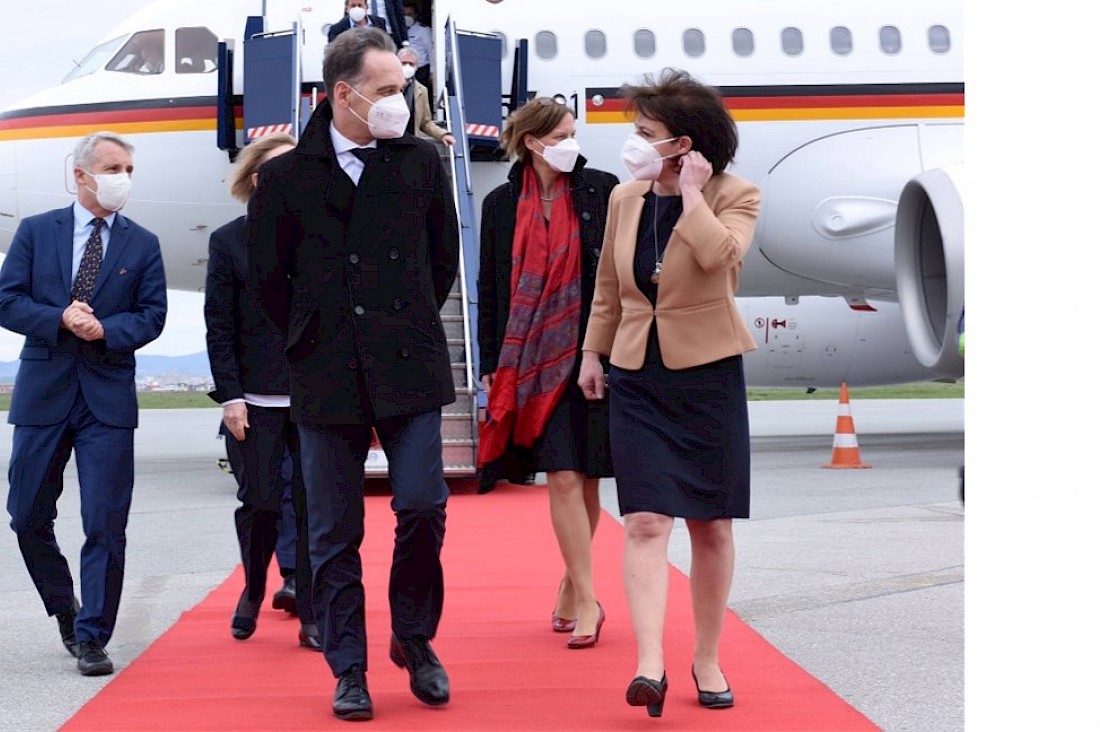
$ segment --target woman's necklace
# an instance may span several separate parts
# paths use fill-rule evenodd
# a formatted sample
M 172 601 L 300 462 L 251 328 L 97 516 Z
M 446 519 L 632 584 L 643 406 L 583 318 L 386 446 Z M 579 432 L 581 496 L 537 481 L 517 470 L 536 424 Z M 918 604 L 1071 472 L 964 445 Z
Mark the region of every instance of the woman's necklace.
M 551 202 L 555 200 L 566 192 L 568 186 L 562 185 L 558 190 L 548 197 L 540 194 L 540 199 L 544 202 Z
M 658 236 L 658 224 L 659 212 L 658 203 L 659 197 L 654 193 L 654 206 L 653 225 L 655 268 L 650 278 L 651 283 L 658 284 L 662 270 L 662 262 L 664 250 L 667 250 L 667 239 L 663 251 L 661 247 Z

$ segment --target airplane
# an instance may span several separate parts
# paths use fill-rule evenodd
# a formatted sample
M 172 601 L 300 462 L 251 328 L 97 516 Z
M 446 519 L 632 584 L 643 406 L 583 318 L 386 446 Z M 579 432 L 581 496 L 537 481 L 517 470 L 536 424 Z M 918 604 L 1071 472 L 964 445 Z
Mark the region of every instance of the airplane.
M 481 198 L 504 179 L 510 164 L 491 152 L 507 111 L 534 95 L 553 97 L 576 112 L 577 138 L 590 165 L 628 179 L 618 152 L 632 128 L 618 97 L 618 86 L 669 66 L 683 69 L 718 89 L 738 124 L 741 144 L 732 171 L 756 183 L 762 191 L 762 211 L 742 275 L 738 303 L 760 346 L 744 360 L 749 385 L 818 387 L 961 379 L 965 371 L 956 347 L 958 319 L 963 306 L 963 27 L 961 6 L 953 1 L 846 0 L 825 4 L 804 0 L 750 0 L 677 9 L 660 0 L 561 0 L 537 10 L 521 0 L 423 0 L 421 16 L 432 22 L 435 51 L 432 66 L 443 121 L 467 132 L 451 159 L 456 182 L 468 180 L 464 222 L 464 341 L 456 353 L 475 353 L 477 219 Z M 126 213 L 160 236 L 170 288 L 199 291 L 203 288 L 209 232 L 244 212 L 224 188 L 235 150 L 266 129 L 298 130 L 323 92 L 321 65 L 329 25 L 340 18 L 341 4 L 326 8 L 285 0 L 161 0 L 126 18 L 81 60 L 63 82 L 0 111 L 0 250 L 6 251 L 21 218 L 72 201 L 71 150 L 80 135 L 107 128 L 133 138 L 139 170 Z M 280 38 L 293 49 L 286 77 L 274 79 L 286 93 L 281 124 L 263 125 L 248 120 L 258 94 L 248 75 L 249 45 Z M 493 52 L 488 60 L 462 55 L 466 41 Z M 249 16 L 263 21 L 246 29 Z

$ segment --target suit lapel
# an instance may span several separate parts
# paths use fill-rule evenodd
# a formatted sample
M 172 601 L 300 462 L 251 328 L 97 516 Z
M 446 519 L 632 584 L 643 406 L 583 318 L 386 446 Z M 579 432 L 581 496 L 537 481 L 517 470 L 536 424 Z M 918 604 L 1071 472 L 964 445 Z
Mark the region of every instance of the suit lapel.
M 59 268 L 62 275 L 65 292 L 71 294 L 73 274 L 72 269 L 73 264 L 74 234 L 75 218 L 73 205 L 65 209 L 62 209 L 57 219 L 54 233 L 59 260 Z
M 628 282 L 631 287 L 637 290 L 634 273 L 634 266 L 641 215 L 645 201 L 643 194 L 647 191 L 642 191 L 641 194 L 624 199 L 621 204 L 623 212 L 619 218 L 625 224 L 617 233 L 617 241 L 615 249 L 617 262 L 617 268 L 620 280 Z
M 124 248 L 130 239 L 129 224 L 128 220 L 120 214 L 117 214 L 111 230 L 106 252 L 89 300 L 93 299 L 110 276 L 118 262 Z

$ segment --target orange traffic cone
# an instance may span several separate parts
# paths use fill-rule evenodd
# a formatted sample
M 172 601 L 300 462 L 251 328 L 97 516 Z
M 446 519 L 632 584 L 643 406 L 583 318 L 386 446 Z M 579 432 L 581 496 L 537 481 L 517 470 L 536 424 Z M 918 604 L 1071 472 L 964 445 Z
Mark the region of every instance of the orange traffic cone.
M 830 463 L 821 467 L 836 469 L 870 468 L 870 465 L 861 462 L 853 420 L 851 414 L 846 383 L 842 383 L 839 400 L 839 408 L 834 437 L 832 459 Z

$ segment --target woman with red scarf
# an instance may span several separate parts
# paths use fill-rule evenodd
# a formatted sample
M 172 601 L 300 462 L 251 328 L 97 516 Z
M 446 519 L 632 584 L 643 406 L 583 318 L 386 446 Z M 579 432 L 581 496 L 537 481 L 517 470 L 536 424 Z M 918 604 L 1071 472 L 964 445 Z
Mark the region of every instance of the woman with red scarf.
M 515 161 L 506 182 L 487 195 L 482 210 L 478 327 L 481 383 L 488 395 L 487 418 L 481 429 L 478 460 L 483 490 L 489 490 L 498 479 L 535 472 L 547 472 L 551 519 L 566 568 L 550 622 L 554 632 L 572 632 L 566 647 L 579 650 L 596 646 L 605 615 L 595 596 L 591 566 L 591 542 L 600 514 L 598 479 L 612 475 L 606 402 L 586 400 L 578 385 L 581 345 L 591 304 L 610 194 L 618 180 L 609 173 L 586 168 L 575 139 L 575 120 L 569 108 L 548 98 L 535 98 L 509 116 L 500 145 Z

